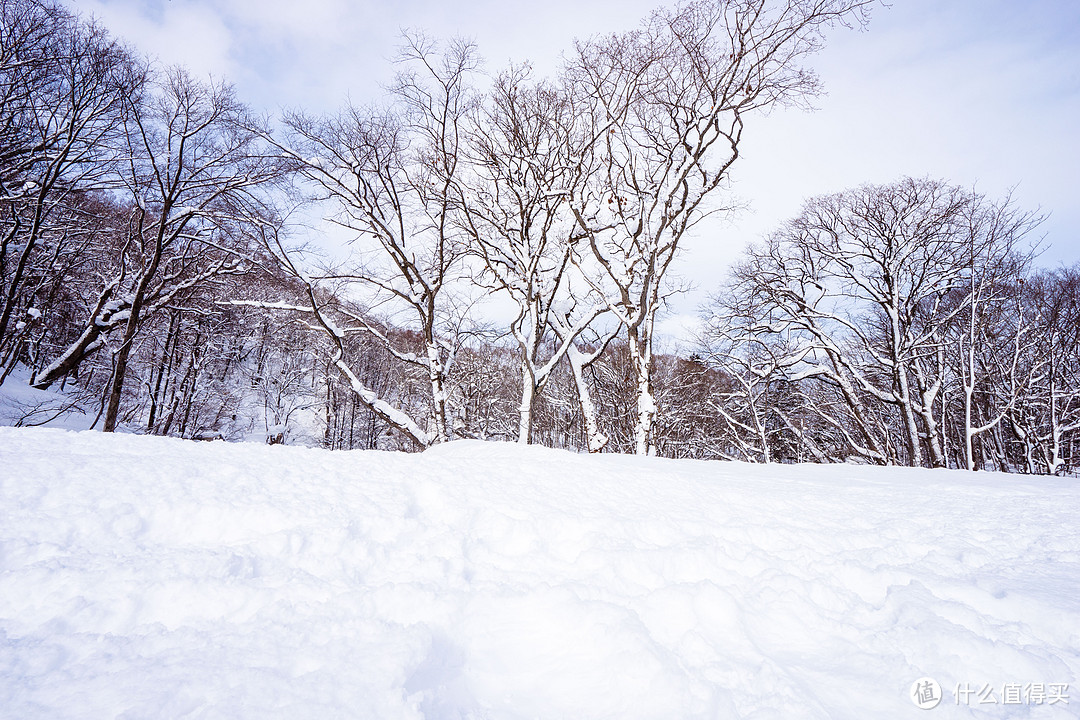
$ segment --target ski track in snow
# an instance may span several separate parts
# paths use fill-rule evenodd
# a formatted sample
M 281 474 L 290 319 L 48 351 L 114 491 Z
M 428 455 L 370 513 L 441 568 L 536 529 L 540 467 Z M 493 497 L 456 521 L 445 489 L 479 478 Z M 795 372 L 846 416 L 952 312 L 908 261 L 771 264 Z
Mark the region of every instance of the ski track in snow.
M 584 455 L 517 445 L 456 442 L 416 455 L 222 443 L 0 427 L 0 718 L 1066 718 L 1080 716 L 1080 484 L 1074 479 L 855 466 L 770 466 Z M 1070 703 L 1002 705 L 1000 689 L 1005 682 L 1069 683 Z M 912 682 L 930 675 L 946 690 L 943 704 L 924 715 L 908 698 Z M 956 683 L 994 684 L 997 705 L 955 702 Z

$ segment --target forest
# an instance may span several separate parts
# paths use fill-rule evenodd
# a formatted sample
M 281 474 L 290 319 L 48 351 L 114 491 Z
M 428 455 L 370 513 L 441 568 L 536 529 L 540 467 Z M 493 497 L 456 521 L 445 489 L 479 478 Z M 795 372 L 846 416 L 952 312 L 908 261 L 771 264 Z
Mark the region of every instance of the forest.
M 730 214 L 730 172 L 739 164 L 744 125 L 774 107 L 806 105 L 822 88 L 808 62 L 834 26 L 867 24 L 870 0 L 699 0 L 656 10 L 636 31 L 587 38 L 567 50 L 559 74 L 541 79 L 527 64 L 488 71 L 471 42 L 404 34 L 397 78 L 382 101 L 322 115 L 296 110 L 269 118 L 248 107 L 227 84 L 141 57 L 99 24 L 49 0 L 0 0 L 0 385 L 20 384 L 51 393 L 17 408 L 11 424 L 40 425 L 78 413 L 97 429 L 201 439 L 256 440 L 330 448 L 416 451 L 461 438 L 533 443 L 575 450 L 755 462 L 860 463 L 1047 474 L 1072 474 L 1080 463 L 1080 265 L 1050 269 L 1037 265 L 1041 214 L 944 178 L 910 177 L 807 199 L 802 211 L 747 248 L 701 309 L 703 329 L 693 351 L 666 352 L 655 330 L 680 282 L 669 269 L 707 219 Z

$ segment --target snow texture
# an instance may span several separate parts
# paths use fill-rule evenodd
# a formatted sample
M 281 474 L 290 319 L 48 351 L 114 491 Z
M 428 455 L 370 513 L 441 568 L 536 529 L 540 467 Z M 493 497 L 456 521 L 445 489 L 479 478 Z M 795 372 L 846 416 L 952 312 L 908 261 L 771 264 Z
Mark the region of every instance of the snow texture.
M 0 716 L 15 718 L 852 718 L 1070 718 L 1080 705 L 1074 694 L 1080 663 L 1080 493 L 1076 480 L 857 466 L 768 466 L 586 455 L 508 444 L 453 442 L 417 455 L 215 443 L 32 428 L 0 428 Z M 920 677 L 936 678 L 945 694 L 940 706 L 924 715 L 909 695 Z M 1044 684 L 1043 704 L 1002 702 L 1009 683 Z M 990 684 L 996 704 L 979 704 L 981 686 Z M 972 690 L 957 704 L 956 687 Z
M 16 367 L 9 377 L 0 388 L 0 426 L 17 425 L 33 426 L 47 423 L 50 427 L 71 430 L 88 430 L 94 418 L 73 407 L 72 399 L 64 393 L 53 390 L 40 390 L 29 386 L 30 376 L 28 369 L 20 365 Z M 7 469 L 0 463 L 0 478 L 6 473 Z M 0 444 L 0 458 L 4 453 L 4 448 Z

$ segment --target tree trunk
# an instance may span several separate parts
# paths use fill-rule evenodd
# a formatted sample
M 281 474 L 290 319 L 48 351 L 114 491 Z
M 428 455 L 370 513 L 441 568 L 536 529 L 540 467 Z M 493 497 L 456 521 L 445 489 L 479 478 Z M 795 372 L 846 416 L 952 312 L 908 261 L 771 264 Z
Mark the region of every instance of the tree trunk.
M 522 364 L 522 385 L 521 400 L 519 406 L 519 428 L 517 442 L 521 444 L 529 444 L 531 440 L 532 419 L 533 411 L 533 403 L 535 396 L 535 384 L 533 374 L 530 369 L 528 361 L 523 359 Z
M 653 425 L 656 414 L 656 407 L 651 387 L 651 335 L 647 331 L 641 332 L 637 327 L 628 331 L 628 344 L 632 365 L 635 371 L 638 418 L 635 430 L 635 453 L 639 455 L 655 455 L 653 432 Z
M 151 402 L 147 424 L 147 433 L 153 433 L 157 414 L 157 409 L 160 402 L 163 379 L 167 372 L 171 372 L 171 345 L 174 345 L 179 333 L 179 313 L 174 313 L 170 319 L 169 328 L 163 349 L 156 380 L 151 393 Z
M 438 347 L 434 342 L 428 341 L 427 348 L 429 375 L 432 391 L 432 409 L 433 439 L 434 443 L 441 443 L 449 440 L 449 432 L 447 422 L 446 405 L 445 374 Z
M 149 285 L 158 270 L 164 247 L 164 220 L 170 209 L 170 203 L 167 202 L 162 212 L 162 218 L 158 225 L 153 252 L 139 279 L 132 294 L 122 342 L 117 355 L 115 372 L 112 381 L 103 432 L 114 432 L 116 427 L 121 397 L 128 361 L 135 337 L 139 328 L 141 312 Z
M 134 303 L 125 328 L 123 339 L 115 359 L 116 363 L 111 383 L 108 402 L 103 429 L 103 432 L 115 432 L 127 365 L 138 324 L 138 313 Z
M 76 341 L 71 344 L 61 355 L 33 378 L 31 385 L 38 389 L 47 389 L 57 380 L 76 370 L 81 362 L 102 347 L 102 337 L 118 325 L 116 316 L 128 307 L 126 302 L 109 302 L 117 287 L 113 282 L 100 293 L 95 307 L 84 330 Z
M 600 453 L 610 439 L 601 432 L 598 424 L 596 409 L 591 397 L 591 393 L 584 375 L 584 365 L 583 358 L 577 348 L 572 345 L 567 349 L 567 357 L 570 364 L 578 395 L 580 407 L 585 428 L 588 449 L 590 453 Z

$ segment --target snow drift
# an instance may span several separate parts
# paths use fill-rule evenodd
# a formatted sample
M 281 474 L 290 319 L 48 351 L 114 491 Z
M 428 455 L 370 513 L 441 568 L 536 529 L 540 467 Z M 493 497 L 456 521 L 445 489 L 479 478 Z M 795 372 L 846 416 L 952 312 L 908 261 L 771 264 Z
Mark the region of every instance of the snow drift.
M 581 455 L 512 445 L 456 442 L 417 455 L 186 442 L 159 438 L 0 427 L 0 716 L 15 718 L 924 718 L 912 699 L 912 683 L 925 676 L 940 683 L 941 703 L 925 717 L 1072 717 L 1080 703 L 1068 697 L 1080 669 L 1080 489 L 1076 480 L 853 466 L 767 466 Z

